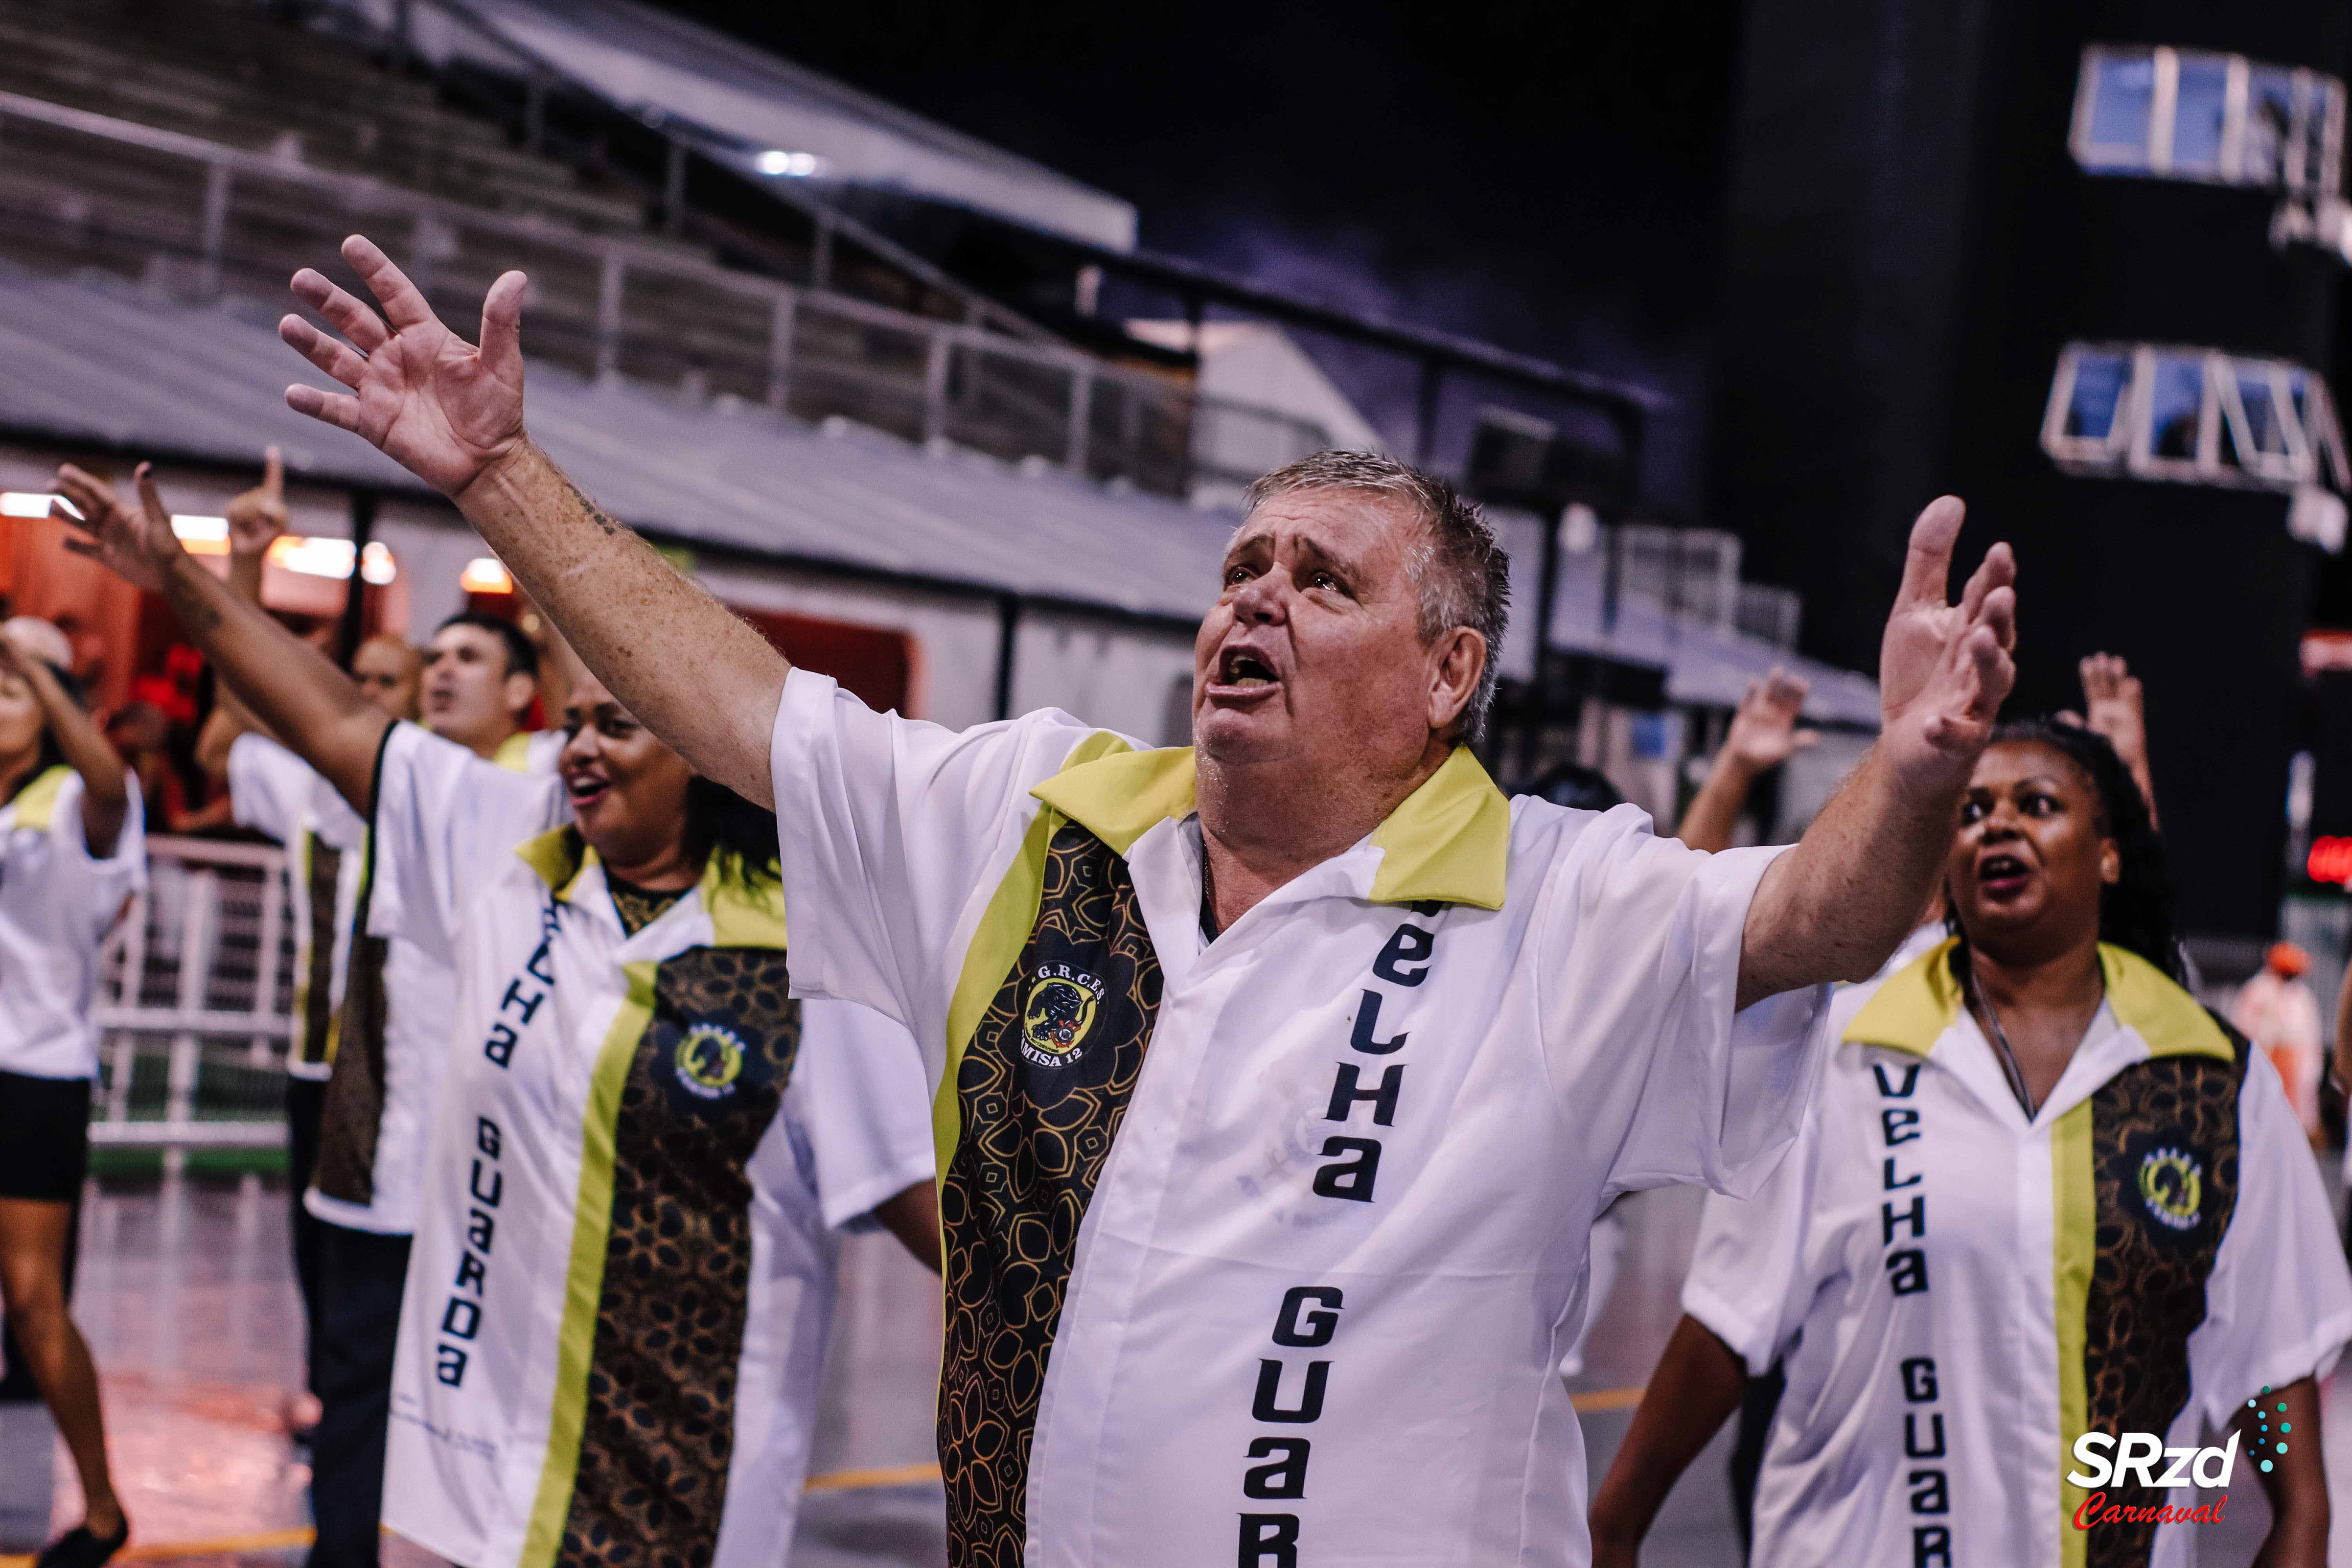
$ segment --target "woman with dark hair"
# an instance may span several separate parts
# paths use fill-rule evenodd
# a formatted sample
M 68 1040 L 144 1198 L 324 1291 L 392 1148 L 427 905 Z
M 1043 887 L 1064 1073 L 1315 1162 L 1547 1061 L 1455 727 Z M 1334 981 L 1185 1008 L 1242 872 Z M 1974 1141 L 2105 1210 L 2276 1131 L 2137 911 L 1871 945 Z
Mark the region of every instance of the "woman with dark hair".
M 1740 1401 L 1743 1379 L 1782 1363 L 1786 1377 L 1755 1494 L 1752 1563 L 1772 1568 L 1847 1562 L 1995 1568 L 2187 1564 L 2234 1465 L 2252 1468 L 2276 1516 L 2263 1563 L 2323 1564 L 2329 1521 L 2315 1388 L 2352 1334 L 2352 1289 L 2315 1172 L 2273 1068 L 2182 990 L 2162 846 L 2131 773 L 2100 735 L 2038 720 L 2002 725 L 1975 768 L 1947 868 L 1950 937 L 1906 969 L 1842 994 L 1829 1015 L 1836 1043 L 1803 1133 L 1753 1200 L 1709 1199 L 1678 1325 L 1591 1510 L 1596 1564 L 1629 1564 L 1672 1483 Z M 2227 1444 L 2196 1458 L 2206 1434 L 2227 1430 Z
M 74 1208 L 87 1169 L 90 1091 L 99 1069 L 99 1031 L 92 1016 L 102 937 L 143 880 L 144 851 L 140 798 L 130 772 L 86 712 L 60 660 L 71 657 L 64 638 L 48 624 L 19 617 L 0 632 L 0 1300 L 19 1352 L 56 1420 L 79 1476 L 87 1517 L 41 1554 L 42 1568 L 97 1568 L 123 1545 L 129 1528 L 110 1479 L 95 1368 L 68 1309 L 64 1272 Z
M 163 593 L 226 681 L 370 823 L 358 929 L 372 942 L 402 937 L 454 968 L 448 1048 L 399 1319 L 383 1511 L 384 1526 L 467 1568 L 621 1561 L 770 1568 L 785 1557 L 806 1463 L 835 1282 L 836 1231 L 871 1214 L 937 1268 L 929 1096 L 912 1039 L 878 1016 L 839 1003 L 790 1001 L 775 818 L 694 772 L 590 678 L 570 689 L 555 777 L 515 773 L 378 709 L 340 671 L 185 556 L 144 468 L 135 510 L 71 468 L 59 474 L 96 553 L 134 583 Z M 342 1006 L 342 1038 L 373 1037 L 358 1022 L 383 996 L 356 962 Z M 339 1090 L 371 1079 L 337 1073 L 323 1114 L 368 1125 L 373 1108 Z

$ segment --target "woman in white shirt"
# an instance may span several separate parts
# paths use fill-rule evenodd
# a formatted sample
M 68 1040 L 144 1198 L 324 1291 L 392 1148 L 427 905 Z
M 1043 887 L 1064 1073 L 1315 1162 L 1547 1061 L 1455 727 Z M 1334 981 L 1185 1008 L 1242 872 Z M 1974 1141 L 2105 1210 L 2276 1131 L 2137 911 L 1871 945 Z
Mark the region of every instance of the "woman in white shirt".
M 124 764 L 82 708 L 57 658 L 69 657 L 61 636 L 45 622 L 17 619 L 0 637 L 0 1289 L 9 1329 L 68 1447 L 85 1497 L 86 1520 L 43 1552 L 40 1568 L 97 1568 L 127 1541 L 128 1524 L 111 1485 L 95 1367 L 68 1310 L 64 1275 L 74 1203 L 87 1170 L 90 1090 L 99 1065 L 99 1035 L 91 1016 L 102 938 L 143 875 L 143 842 L 136 789 Z
M 2194 1558 L 2193 1527 L 2213 1519 L 2235 1465 L 2249 1467 L 2270 1495 L 2276 1521 L 2262 1560 L 2274 1568 L 2324 1563 L 2329 1519 L 2315 1388 L 2352 1334 L 2352 1289 L 2316 1172 L 2273 1067 L 2179 987 L 2162 850 L 2140 792 L 2107 742 L 2083 730 L 2030 721 L 2003 726 L 1976 767 L 1947 871 L 1955 934 L 1906 969 L 1842 994 L 1829 1016 L 1835 1043 L 1807 1127 L 1764 1188 L 1748 1202 L 1710 1197 L 1676 1330 L 1592 1509 L 1596 1564 L 1629 1564 L 1665 1492 L 1739 1400 L 1742 1380 L 1781 1362 L 1787 1373 L 1756 1490 L 1752 1563 L 1770 1568 L 1835 1563 L 1927 1563 L 1951 1568 L 2180 1568 Z
M 226 681 L 371 823 L 370 863 L 360 920 L 372 937 L 404 937 L 454 968 L 449 1049 L 422 1187 L 394 1369 L 383 1524 L 467 1568 L 674 1563 L 772 1568 L 784 1561 L 810 1445 L 835 1283 L 833 1232 L 869 1212 L 937 1268 L 929 1094 L 913 1040 L 884 1018 L 844 1005 L 790 1001 L 774 817 L 693 772 L 588 678 L 569 690 L 557 777 L 518 774 L 375 708 L 341 672 L 207 576 L 191 588 L 165 510 L 142 471 L 139 515 L 70 468 L 59 480 L 131 580 L 155 586 L 170 573 L 183 622 Z M 355 974 L 344 1013 L 370 1005 Z

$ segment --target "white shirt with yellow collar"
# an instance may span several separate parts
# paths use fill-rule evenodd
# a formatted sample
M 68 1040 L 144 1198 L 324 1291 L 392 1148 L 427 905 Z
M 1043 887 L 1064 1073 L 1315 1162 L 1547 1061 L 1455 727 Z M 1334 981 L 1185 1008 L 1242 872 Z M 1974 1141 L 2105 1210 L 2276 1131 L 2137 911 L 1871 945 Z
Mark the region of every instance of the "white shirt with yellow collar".
M 1587 1561 L 1580 1436 L 1556 1367 L 1581 1321 L 1588 1228 L 1618 1192 L 1685 1181 L 1752 1191 L 1797 1131 L 1818 1061 L 1817 990 L 1733 1011 L 1746 909 L 1773 850 L 1693 853 L 1628 806 L 1601 816 L 1502 795 L 1462 750 L 1366 840 L 1295 879 L 1206 942 L 1190 751 L 1145 752 L 1055 711 L 960 733 L 871 711 L 824 677 L 795 670 L 784 689 L 772 756 L 798 993 L 866 1003 L 910 1026 L 934 1074 L 948 1269 L 940 1445 L 960 1561 L 1058 1568 L 1110 1563 L 1578 1564 Z
M 586 1542 L 620 1540 L 649 1560 L 773 1568 L 785 1561 L 812 1444 L 835 1287 L 840 1231 L 932 1172 L 921 1064 L 904 1031 L 862 1007 L 787 1000 L 784 921 L 772 883 L 753 889 L 713 859 L 701 882 L 626 930 L 601 864 L 571 828 L 542 833 L 555 788 L 402 724 L 387 737 L 379 773 L 373 921 L 455 967 L 454 1023 L 425 1168 L 393 1377 L 383 1522 L 392 1530 L 468 1568 L 543 1568 L 595 1555 Z
M 104 937 L 131 895 L 146 884 L 143 820 L 136 777 L 129 777 L 130 805 L 111 853 L 102 858 L 90 854 L 80 813 L 84 785 L 79 773 L 60 763 L 34 777 L 0 811 L 0 1071 L 58 1079 L 90 1079 L 98 1075 L 100 1031 L 93 1014 Z
M 1831 1013 L 1837 1043 L 1799 1145 L 1753 1199 L 1709 1198 L 1682 1304 L 1760 1375 L 1780 1359 L 1788 1378 L 1766 1450 L 1754 1506 L 1756 1568 L 1925 1562 L 1944 1568 L 2079 1568 L 2097 1534 L 2097 1562 L 2183 1568 L 2194 1559 L 2190 1524 L 2074 1523 L 2090 1493 L 2065 1481 L 2084 1431 L 2150 1433 L 2170 1446 L 2198 1446 L 2264 1390 L 2327 1373 L 2352 1331 L 2352 1287 L 2314 1162 L 2268 1061 L 2244 1050 L 2184 991 L 2136 954 L 2103 946 L 2106 1000 L 2051 1095 L 2029 1120 L 1960 996 L 1947 941 L 1884 983 L 1842 992 Z M 2110 1485 L 2099 1508 L 2211 1505 L 2218 1491 L 2147 1491 Z

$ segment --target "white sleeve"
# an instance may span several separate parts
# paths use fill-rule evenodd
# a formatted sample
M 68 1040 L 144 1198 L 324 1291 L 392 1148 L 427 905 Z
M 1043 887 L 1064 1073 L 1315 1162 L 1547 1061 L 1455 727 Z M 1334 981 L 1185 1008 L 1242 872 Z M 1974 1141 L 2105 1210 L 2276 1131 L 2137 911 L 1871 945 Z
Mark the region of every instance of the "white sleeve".
M 324 780 L 292 751 L 264 735 L 249 731 L 236 736 L 228 752 L 226 775 L 234 817 L 238 825 L 262 833 L 289 847 L 311 814 L 311 805 Z
M 935 1175 L 929 1092 L 925 1068 L 910 1034 L 872 1010 L 839 1002 L 811 1000 L 802 1003 L 802 1039 L 792 1079 L 814 1168 L 813 1179 L 824 1225 L 836 1229 L 865 1215 L 887 1199 Z
M 1734 1013 L 1745 923 L 1756 886 L 1781 847 L 1706 854 L 1654 835 L 1646 814 L 1625 805 L 1580 826 L 1563 826 L 1536 920 L 1534 952 L 1545 1049 L 1555 1089 L 1578 1109 L 1580 1120 L 1615 1140 L 1609 1184 L 1617 1191 L 1693 1182 L 1738 1195 L 1754 1192 L 1800 1127 L 1819 1073 L 1826 1035 L 1818 1026 L 1832 988 L 1824 984 L 1783 994 Z M 1521 811 L 1562 811 L 1532 800 Z
M 994 877 L 1036 814 L 1030 789 L 1059 770 L 1075 746 L 1094 730 L 1051 710 L 961 732 L 870 710 L 830 679 L 795 668 L 787 679 L 775 722 L 771 758 L 795 994 L 860 1003 L 919 1031 L 940 1025 L 955 977 L 949 970 L 951 942 L 971 904 L 993 895 Z
M 2189 1339 L 2191 1380 L 2208 1421 L 2218 1429 L 2262 1389 L 2328 1375 L 2352 1334 L 2352 1280 L 2315 1159 L 2272 1064 L 2258 1047 L 2252 1051 L 2239 1100 L 2238 1188 L 2229 1230 L 2222 1240 L 2206 1289 L 2207 1316 Z
M 554 773 L 557 770 L 562 753 L 568 742 L 566 732 L 560 728 L 532 731 L 526 747 L 525 772 L 536 774 Z
M 1797 1142 L 1752 1197 L 1739 1198 L 1711 1193 L 1706 1200 L 1697 1241 L 1682 1291 L 1682 1310 L 1713 1332 L 1738 1355 L 1752 1376 L 1763 1376 L 1791 1343 L 1815 1291 L 1806 1262 L 1821 1152 L 1818 1115 L 1807 1114 Z
M 367 841 L 368 823 L 322 775 L 314 775 L 315 787 L 312 795 L 310 827 L 321 841 L 335 848 L 348 852 L 364 849 Z
M 87 908 L 96 931 L 104 932 L 121 911 L 124 900 L 147 884 L 147 866 L 143 820 L 143 803 L 136 773 L 126 770 L 127 807 L 110 855 L 101 858 L 89 852 L 82 813 L 85 786 L 78 772 L 70 775 L 60 788 L 52 820 L 52 838 L 64 846 L 73 865 L 79 867 L 76 880 L 85 880 L 89 890 Z
M 372 935 L 405 937 L 443 963 L 454 962 L 459 918 L 476 892 L 499 873 L 521 844 L 563 821 L 566 810 L 559 781 L 551 776 L 516 773 L 411 723 L 399 722 L 387 731 L 377 765 L 368 930 Z

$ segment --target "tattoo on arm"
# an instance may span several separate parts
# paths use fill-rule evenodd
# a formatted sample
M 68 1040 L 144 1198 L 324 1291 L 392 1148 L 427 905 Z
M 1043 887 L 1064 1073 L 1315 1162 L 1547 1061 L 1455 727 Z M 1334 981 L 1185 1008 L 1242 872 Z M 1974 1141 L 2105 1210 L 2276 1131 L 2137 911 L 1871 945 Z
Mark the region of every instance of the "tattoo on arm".
M 570 478 L 559 469 L 559 475 L 569 495 L 588 518 L 599 525 L 605 535 L 609 537 L 634 531 L 618 522 L 589 499 Z

